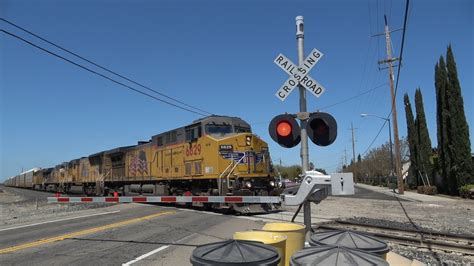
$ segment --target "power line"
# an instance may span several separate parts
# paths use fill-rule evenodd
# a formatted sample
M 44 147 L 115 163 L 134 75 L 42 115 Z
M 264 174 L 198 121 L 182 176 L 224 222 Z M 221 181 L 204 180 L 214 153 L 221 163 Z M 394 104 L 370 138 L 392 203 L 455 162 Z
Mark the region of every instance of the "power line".
M 49 50 L 39 46 L 19 36 L 7 31 L 1 28 L 0 31 L 23 42 L 28 44 L 49 54 L 56 57 L 61 59 L 78 67 L 89 72 L 99 76 L 117 84 L 136 92 L 154 99 L 174 107 L 203 116 L 207 116 L 206 114 L 189 109 L 167 101 L 154 96 L 147 93 L 134 88 L 121 82 L 104 75 L 73 61 L 68 59 Z
M 385 83 L 380 85 L 379 85 L 373 88 L 356 95 L 353 96 L 344 100 L 342 100 L 338 102 L 325 106 L 319 109 L 322 110 L 328 109 L 333 107 L 347 102 L 360 97 L 373 91 L 379 88 L 387 85 L 387 83 Z
M 68 53 L 89 63 L 99 68 L 126 80 L 147 90 L 155 93 L 170 100 L 174 101 L 188 107 L 210 115 L 212 115 L 212 113 L 190 105 L 183 102 L 151 88 L 138 82 L 133 80 L 118 73 L 96 63 L 84 57 L 65 48 L 46 39 L 6 19 L 0 17 L 0 20 L 35 37 L 57 48 Z
M 406 28 L 407 24 L 408 12 L 409 4 L 409 0 L 407 0 L 406 3 L 404 21 L 404 23 L 402 35 L 401 47 L 399 57 L 399 65 L 397 73 L 397 77 L 395 89 L 395 97 L 397 94 L 398 86 L 399 82 L 399 78 L 402 64 L 403 55 L 405 38 Z
M 385 120 L 383 124 L 382 125 L 382 126 L 375 137 L 364 152 L 363 155 L 365 155 L 370 149 L 382 131 L 386 124 L 388 120 Z
M 357 94 L 353 96 L 340 101 L 323 107 L 318 109 L 319 110 L 323 110 L 328 109 L 333 107 L 347 102 L 355 99 L 371 92 L 379 88 L 387 85 L 387 83 L 385 83 L 363 92 L 359 94 Z M 253 123 L 250 125 L 257 125 L 271 122 L 269 121 L 265 121 L 263 122 L 259 122 Z
M 402 36 L 401 46 L 399 58 L 399 67 L 398 67 L 396 83 L 395 88 L 395 93 L 394 91 L 395 96 L 394 99 L 396 99 L 397 92 L 398 88 L 400 74 L 402 63 L 404 44 L 405 40 L 405 36 L 407 21 L 408 16 L 409 0 L 407 0 L 406 3 L 404 21 Z M 365 154 L 366 154 L 380 134 L 387 122 L 387 120 L 385 120 L 385 121 L 375 137 L 364 153 Z M 392 113 L 394 104 L 392 102 L 392 107 L 390 110 L 389 114 L 387 115 L 387 119 L 389 118 Z

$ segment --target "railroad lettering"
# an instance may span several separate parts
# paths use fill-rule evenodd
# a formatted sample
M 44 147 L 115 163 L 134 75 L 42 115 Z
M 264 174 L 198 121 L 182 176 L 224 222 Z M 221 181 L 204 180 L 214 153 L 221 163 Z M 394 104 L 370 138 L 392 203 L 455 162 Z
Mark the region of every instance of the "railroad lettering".
M 301 77 L 299 74 L 294 74 L 293 77 L 298 81 L 300 81 Z
M 301 79 L 301 83 L 303 83 L 303 84 L 308 80 L 308 76 L 304 76 L 302 80 Z
M 294 74 L 293 71 L 295 68 L 295 67 L 293 64 L 290 70 L 289 68 L 289 72 L 292 74 Z
M 294 64 L 290 59 L 286 58 L 283 54 L 279 54 L 274 61 L 277 65 L 290 75 L 290 76 L 275 94 L 281 101 L 285 100 L 294 88 L 299 84 L 303 86 L 314 94 L 318 97 L 325 91 L 317 82 L 308 75 L 309 71 L 316 65 L 318 61 L 322 58 L 323 54 L 318 51 L 317 49 L 313 49 L 310 53 L 308 57 L 304 59 L 303 63 L 299 66 Z
M 284 58 L 282 57 L 284 56 L 279 55 L 277 59 L 275 60 L 279 65 L 280 63 Z

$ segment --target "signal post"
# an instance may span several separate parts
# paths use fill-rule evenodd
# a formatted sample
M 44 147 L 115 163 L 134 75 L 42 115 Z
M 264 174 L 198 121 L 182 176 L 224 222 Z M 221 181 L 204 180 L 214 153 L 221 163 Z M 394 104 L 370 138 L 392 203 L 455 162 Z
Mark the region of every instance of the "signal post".
M 309 162 L 308 139 L 306 127 L 307 125 L 306 120 L 302 119 L 300 120 L 301 134 L 301 149 L 302 171 L 304 173 L 308 170 Z M 304 24 L 302 16 L 296 17 L 296 22 L 297 30 L 296 35 L 298 47 L 298 64 L 302 66 L 304 59 Z M 306 227 L 306 233 L 311 232 L 311 202 L 307 201 L 303 205 L 304 217 L 304 223 Z M 306 113 L 307 111 L 306 90 L 300 83 L 299 87 L 300 97 L 299 105 L 300 103 L 300 113 Z
M 300 96 L 299 102 L 300 112 L 295 115 L 287 114 L 276 116 L 271 122 L 269 126 L 269 132 L 273 140 L 282 146 L 288 148 L 294 147 L 301 142 L 301 149 L 300 153 L 302 165 L 302 172 L 305 174 L 308 170 L 309 163 L 308 140 L 308 136 L 316 145 L 323 146 L 330 145 L 335 139 L 337 135 L 337 124 L 334 118 L 330 115 L 326 113 L 308 113 L 307 108 L 306 93 L 306 89 L 311 92 L 314 96 L 319 97 L 325 92 L 325 88 L 307 74 L 316 64 L 321 59 L 323 55 L 319 50 L 313 49 L 306 59 L 304 56 L 304 24 L 302 16 L 296 16 L 296 32 L 298 59 L 298 65 L 293 64 L 288 58 L 281 54 L 273 61 L 290 76 L 274 95 L 282 101 L 285 100 L 295 87 L 298 87 Z M 311 210 L 310 201 L 303 202 L 304 218 L 304 223 L 306 227 L 306 232 L 311 231 Z M 300 120 L 299 128 L 295 118 Z

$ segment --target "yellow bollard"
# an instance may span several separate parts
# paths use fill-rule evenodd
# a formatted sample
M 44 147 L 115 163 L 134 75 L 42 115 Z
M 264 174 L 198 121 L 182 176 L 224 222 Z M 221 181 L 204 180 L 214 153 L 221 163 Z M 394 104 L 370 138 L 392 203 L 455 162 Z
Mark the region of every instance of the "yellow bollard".
M 272 232 L 283 234 L 287 236 L 286 244 L 285 259 L 285 266 L 289 266 L 290 259 L 293 254 L 298 251 L 304 248 L 305 236 L 305 226 L 303 225 L 292 223 L 267 223 L 262 229 L 263 231 Z
M 286 241 L 287 237 L 283 234 L 261 231 L 247 231 L 243 232 L 235 232 L 233 236 L 234 240 L 246 240 L 262 242 L 264 244 L 271 245 L 277 249 L 281 259 L 280 260 L 279 266 L 285 265 L 285 255 Z

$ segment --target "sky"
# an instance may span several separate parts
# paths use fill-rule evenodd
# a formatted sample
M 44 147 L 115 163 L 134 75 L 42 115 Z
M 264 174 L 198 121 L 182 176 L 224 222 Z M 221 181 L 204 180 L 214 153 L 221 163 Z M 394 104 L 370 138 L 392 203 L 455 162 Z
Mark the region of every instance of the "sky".
M 371 36 L 383 32 L 385 13 L 391 30 L 403 28 L 405 1 L 392 0 L 330 1 L 193 1 L 189 0 L 167 1 L 118 1 L 0 0 L 0 16 L 80 55 L 167 95 L 211 113 L 241 117 L 252 125 L 253 132 L 269 143 L 271 156 L 275 162 L 290 165 L 300 163 L 299 146 L 289 149 L 282 148 L 272 141 L 268 132 L 269 121 L 278 114 L 299 112 L 298 94 L 295 90 L 283 103 L 273 95 L 289 76 L 272 62 L 280 52 L 297 63 L 295 16 L 303 16 L 305 25 L 305 55 L 315 48 L 325 54 L 309 74 L 327 89 L 319 99 L 307 93 L 309 111 L 321 110 L 332 114 L 338 122 L 338 138 L 331 146 L 320 147 L 310 143 L 310 162 L 333 173 L 344 161 L 345 153 L 348 163 L 352 157 L 351 124 L 355 127 L 355 153 L 363 156 L 384 122 L 376 117 L 360 117 L 361 112 L 386 117 L 390 110 L 390 95 L 387 69 L 380 70 L 377 61 L 386 58 L 385 38 Z M 162 132 L 189 124 L 201 116 L 165 104 L 122 87 L 110 81 L 92 74 L 0 32 L 0 180 L 34 167 L 50 167 L 59 163 L 116 147 L 130 145 Z M 425 111 L 432 145 L 436 147 L 436 112 L 434 78 L 434 66 L 441 55 L 445 55 L 447 46 L 451 44 L 454 52 L 472 141 L 474 123 L 473 42 L 474 38 L 473 25 L 474 2 L 467 0 L 411 0 L 397 98 L 399 134 L 406 137 L 406 123 L 402 95 L 408 92 L 414 109 L 414 94 L 417 87 L 422 89 Z M 15 34 L 91 68 L 97 69 L 1 21 L 0 28 Z M 398 58 L 400 51 L 402 30 L 392 33 L 393 55 Z M 386 126 L 370 148 L 376 147 L 389 140 Z

